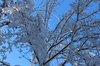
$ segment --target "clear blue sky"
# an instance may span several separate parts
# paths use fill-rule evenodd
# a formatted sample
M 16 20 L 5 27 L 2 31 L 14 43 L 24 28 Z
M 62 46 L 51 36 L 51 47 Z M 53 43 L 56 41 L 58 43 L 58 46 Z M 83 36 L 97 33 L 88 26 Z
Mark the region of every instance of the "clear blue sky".
M 60 16 L 61 18 L 62 14 L 69 12 L 67 11 L 71 9 L 71 8 L 69 4 L 73 2 L 74 1 L 76 0 L 66 0 L 62 3 L 60 3 L 62 4 L 56 7 L 57 11 L 58 12 L 54 12 L 53 14 L 58 16 L 59 17 Z M 59 21 L 60 20 L 56 17 L 53 17 L 51 21 L 49 23 L 52 29 L 53 28 L 54 28 Z
M 29 66 L 30 63 L 25 59 L 23 58 L 19 58 L 19 56 L 21 56 L 19 52 L 18 52 L 15 48 L 11 54 L 8 54 L 8 59 L 5 61 L 10 62 L 11 66 L 13 66 L 17 64 L 21 65 L 22 66 Z M 59 18 L 59 14 L 61 17 L 61 14 L 66 13 L 70 8 L 69 4 L 73 1 L 76 1 L 74 0 L 65 0 L 62 4 L 56 7 L 56 8 L 58 11 L 54 13 L 53 14 L 58 16 Z M 53 17 L 50 21 L 49 23 L 51 28 L 53 29 L 59 21 L 60 20 L 56 17 Z M 36 4 L 38 5 L 41 1 L 42 0 L 36 0 Z M 67 65 L 70 66 L 70 64 Z

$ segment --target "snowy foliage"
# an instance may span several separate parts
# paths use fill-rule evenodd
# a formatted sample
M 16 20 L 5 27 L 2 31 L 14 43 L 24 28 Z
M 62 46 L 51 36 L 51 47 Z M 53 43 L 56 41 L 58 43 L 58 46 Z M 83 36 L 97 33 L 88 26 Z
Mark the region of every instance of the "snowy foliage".
M 18 50 L 21 54 L 24 53 L 22 56 L 23 57 L 28 60 L 29 60 L 31 66 L 37 65 L 42 66 L 50 66 L 52 60 L 57 59 L 58 63 L 57 65 L 60 66 L 60 65 L 63 66 L 67 64 L 68 63 L 72 64 L 74 66 L 99 66 L 100 64 L 100 40 L 100 19 L 98 15 L 100 14 L 100 9 L 99 0 L 77 0 L 74 2 L 70 4 L 72 10 L 69 10 L 68 13 L 63 14 L 55 28 L 51 30 L 48 25 L 52 16 L 53 12 L 55 12 L 55 8 L 59 3 L 59 1 L 57 0 L 48 0 L 41 2 L 42 3 L 38 6 L 36 6 L 35 1 L 36 0 L 4 0 L 2 4 L 0 4 L 1 5 L 3 5 L 0 8 L 1 13 L 0 14 L 0 49 L 0 63 L 4 64 L 5 65 L 10 65 L 10 64 L 3 62 L 7 59 L 7 55 L 8 51 L 9 53 L 13 52 L 14 47 L 15 48 L 19 49 Z M 25 57 L 30 53 L 31 53 L 32 57 L 30 58 Z M 91 7 L 95 4 L 96 4 L 95 8 L 93 8 Z M 64 62 L 59 61 L 59 60 L 63 60 Z M 21 66 L 19 65 L 14 65 L 17 66 Z

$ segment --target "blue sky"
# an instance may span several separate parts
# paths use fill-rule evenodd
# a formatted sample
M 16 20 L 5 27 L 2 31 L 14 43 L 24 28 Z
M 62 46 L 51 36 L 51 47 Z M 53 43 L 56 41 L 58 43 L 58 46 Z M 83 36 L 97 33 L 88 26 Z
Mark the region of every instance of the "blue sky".
M 56 8 L 57 9 L 57 12 L 55 12 L 53 14 L 56 15 L 57 17 L 53 17 L 52 20 L 49 22 L 50 26 L 53 29 L 59 21 L 59 17 L 61 17 L 63 13 L 64 14 L 64 13 L 67 13 L 69 9 L 70 11 L 71 8 L 69 4 L 74 1 L 76 0 L 65 0 L 64 2 L 61 3 L 61 5 L 58 6 Z M 58 18 L 57 18 L 58 17 Z
M 21 56 L 17 49 L 13 49 L 13 52 L 7 55 L 8 57 L 6 61 L 9 62 L 10 62 L 11 66 L 13 66 L 17 64 L 18 64 L 22 66 L 29 66 L 30 62 L 29 64 L 29 60 L 28 62 L 27 60 L 23 58 L 19 58 L 19 56 Z M 72 2 L 76 0 L 65 0 L 62 4 L 56 7 L 57 11 L 58 12 L 54 12 L 53 14 L 58 16 L 58 17 L 65 13 L 69 10 L 71 9 L 69 5 L 71 2 Z M 53 29 L 59 21 L 60 20 L 56 17 L 52 17 L 52 18 L 49 22 L 51 28 Z M 36 3 L 37 6 L 41 1 L 42 0 L 37 0 Z M 67 66 L 72 66 L 69 64 L 67 64 Z M 54 60 L 54 62 L 55 62 L 55 61 Z

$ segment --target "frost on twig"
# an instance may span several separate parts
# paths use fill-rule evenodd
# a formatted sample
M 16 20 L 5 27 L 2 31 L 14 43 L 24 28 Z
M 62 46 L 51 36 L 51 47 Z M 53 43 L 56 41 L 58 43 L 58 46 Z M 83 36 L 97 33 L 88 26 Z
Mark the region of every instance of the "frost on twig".
M 9 2 L 6 0 L 4 1 L 7 1 L 2 4 L 6 3 L 6 5 L 1 8 L 2 12 L 1 14 L 0 31 L 0 48 L 1 46 L 0 52 L 3 59 L 6 59 L 7 57 L 8 56 L 2 54 L 5 54 L 7 52 L 11 52 L 13 51 L 13 47 L 16 47 L 22 56 L 23 57 L 29 61 L 33 66 L 39 64 L 37 65 L 44 66 L 50 66 L 51 61 L 57 59 L 58 65 L 63 65 L 63 66 L 69 63 L 76 66 L 76 65 L 81 66 L 99 65 L 99 62 L 97 62 L 96 59 L 99 61 L 100 60 L 99 56 L 100 56 L 99 52 L 100 52 L 100 28 L 100 20 L 98 16 L 100 9 L 98 5 L 99 5 L 99 0 L 78 0 L 70 4 L 72 10 L 69 10 L 67 13 L 63 14 L 61 18 L 60 17 L 57 25 L 56 25 L 54 29 L 52 29 L 48 28 L 48 24 L 51 18 L 54 11 L 54 9 L 57 5 L 59 1 L 57 0 L 48 0 L 44 1 L 37 6 L 34 4 L 34 0 L 23 0 L 14 2 L 11 0 Z M 32 58 L 31 59 L 28 57 L 28 53 L 30 53 L 32 54 Z M 97 4 L 95 9 L 90 6 Z M 65 62 L 59 62 L 59 60 L 63 60 Z M 7 46 L 4 45 L 7 44 Z M 3 31 L 2 29 L 3 27 Z
M 5 66 L 10 66 L 10 64 L 6 62 L 0 61 L 0 65 L 2 66 L 7 65 Z

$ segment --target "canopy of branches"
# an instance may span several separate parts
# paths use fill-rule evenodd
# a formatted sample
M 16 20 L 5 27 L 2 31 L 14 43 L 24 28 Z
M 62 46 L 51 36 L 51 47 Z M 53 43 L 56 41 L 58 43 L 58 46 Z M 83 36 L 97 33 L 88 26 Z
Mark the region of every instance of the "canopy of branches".
M 24 53 L 22 56 L 27 60 L 29 61 L 31 66 L 39 65 L 40 66 L 50 66 L 52 60 L 56 59 L 58 61 L 57 66 L 66 66 L 67 63 L 69 63 L 74 66 L 99 66 L 100 64 L 100 20 L 100 16 L 99 18 L 100 12 L 100 3 L 99 5 L 100 0 L 76 0 L 70 4 L 71 8 L 72 9 L 65 13 L 60 15 L 62 17 L 57 16 L 58 19 L 59 18 L 58 24 L 56 25 L 54 29 L 51 29 L 49 26 L 49 21 L 53 19 L 53 15 L 55 15 L 56 17 L 56 14 L 52 14 L 57 11 L 56 8 L 58 6 L 62 4 L 61 0 L 42 0 L 40 4 L 37 7 L 36 5 L 37 1 L 35 0 L 0 0 L 1 1 L 0 8 L 0 63 L 2 63 L 1 65 L 11 66 L 10 65 L 10 60 L 8 63 L 4 61 L 7 59 L 7 54 L 13 52 L 13 48 L 14 50 L 16 48 L 20 53 Z M 30 52 L 32 58 L 28 57 L 27 59 L 27 56 Z M 62 60 L 63 60 L 63 62 L 59 61 Z

